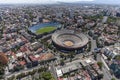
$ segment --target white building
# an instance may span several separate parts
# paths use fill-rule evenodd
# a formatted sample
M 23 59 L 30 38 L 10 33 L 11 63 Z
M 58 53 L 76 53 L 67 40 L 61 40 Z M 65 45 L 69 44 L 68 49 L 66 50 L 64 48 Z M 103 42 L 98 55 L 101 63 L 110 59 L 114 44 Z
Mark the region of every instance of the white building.
M 116 56 L 120 55 L 120 43 L 116 43 L 115 45 L 106 47 L 104 48 L 104 52 L 105 56 L 113 58 Z

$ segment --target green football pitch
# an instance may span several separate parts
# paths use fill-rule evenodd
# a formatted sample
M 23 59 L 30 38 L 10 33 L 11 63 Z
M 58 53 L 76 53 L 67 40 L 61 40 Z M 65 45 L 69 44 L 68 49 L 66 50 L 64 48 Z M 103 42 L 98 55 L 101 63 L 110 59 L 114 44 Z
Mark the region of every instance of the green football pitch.
M 50 32 L 56 29 L 56 27 L 50 27 L 52 26 L 48 27 L 44 27 L 37 30 L 36 29 L 36 34 L 42 34 L 48 32 Z

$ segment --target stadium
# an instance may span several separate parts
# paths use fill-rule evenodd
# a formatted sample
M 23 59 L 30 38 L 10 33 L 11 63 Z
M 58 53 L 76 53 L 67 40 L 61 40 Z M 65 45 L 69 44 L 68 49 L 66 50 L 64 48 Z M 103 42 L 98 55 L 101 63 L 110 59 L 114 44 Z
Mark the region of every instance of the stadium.
M 36 35 L 41 35 L 45 33 L 49 33 L 56 30 L 56 29 L 61 27 L 61 24 L 57 22 L 53 23 L 55 22 L 46 22 L 48 23 L 43 23 L 29 27 L 28 30 L 32 33 Z
M 81 33 L 77 33 L 73 30 L 59 30 L 61 31 L 56 31 L 52 36 L 52 40 L 54 45 L 59 49 L 64 50 L 68 50 L 66 51 L 71 50 L 78 50 L 85 47 L 87 44 L 89 40 L 88 40 L 87 36 Z

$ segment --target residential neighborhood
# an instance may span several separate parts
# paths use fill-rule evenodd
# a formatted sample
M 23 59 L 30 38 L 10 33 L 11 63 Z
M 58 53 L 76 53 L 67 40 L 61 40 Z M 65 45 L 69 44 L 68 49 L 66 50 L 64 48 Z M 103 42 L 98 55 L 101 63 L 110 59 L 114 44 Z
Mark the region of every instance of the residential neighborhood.
M 16 5 L 0 5 L 0 80 L 120 80 L 120 23 L 119 25 L 120 19 L 120 6 L 116 5 L 90 4 L 68 3 L 59 3 L 59 4 L 37 5 L 39 4 L 24 5 L 20 4 Z

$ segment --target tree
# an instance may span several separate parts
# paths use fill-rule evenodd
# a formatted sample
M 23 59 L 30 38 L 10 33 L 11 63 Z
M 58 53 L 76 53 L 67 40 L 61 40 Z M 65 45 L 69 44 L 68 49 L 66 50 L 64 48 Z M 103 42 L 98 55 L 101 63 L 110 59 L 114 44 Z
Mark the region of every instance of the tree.
M 54 80 L 54 79 L 50 72 L 43 72 L 42 74 L 42 78 L 45 80 Z
M 3 64 L 1 62 L 0 65 L 0 75 L 4 75 L 4 69 L 5 69 Z
M 60 58 L 64 58 L 65 57 L 63 53 L 60 53 Z
M 83 54 L 83 58 L 85 58 L 85 54 Z
M 47 70 L 47 67 L 40 67 L 38 70 L 39 73 Z
M 14 69 L 15 71 L 19 71 L 25 68 L 23 67 L 25 66 L 19 65 L 15 66 Z
M 101 62 L 97 62 L 98 65 L 100 69 L 102 69 L 103 63 Z
M 2 34 L 0 32 L 0 40 L 2 38 Z
M 71 58 L 69 60 L 71 63 L 73 59 Z
M 0 75 L 3 75 L 4 73 L 4 69 L 1 65 L 0 67 Z
M 10 77 L 6 80 L 15 80 L 15 76 L 14 75 Z
M 99 74 L 98 79 L 100 80 L 105 76 L 103 74 Z
M 75 53 L 74 52 L 70 52 L 69 56 L 71 57 L 69 58 L 74 58 Z
M 111 56 L 110 56 L 106 59 L 110 61 L 112 58 Z
M 16 46 L 16 50 L 17 52 L 20 48 L 20 46 Z
M 21 73 L 15 77 L 18 79 L 20 79 L 26 76 L 25 73 Z
M 64 63 L 64 60 L 62 60 L 64 59 L 60 60 L 60 65 L 62 65 L 63 67 Z
M 118 56 L 116 56 L 115 59 L 116 60 L 120 61 L 120 55 Z
M 97 60 L 97 55 L 98 54 L 94 53 L 94 59 Z
M 113 80 L 117 80 L 114 78 L 110 79 Z

